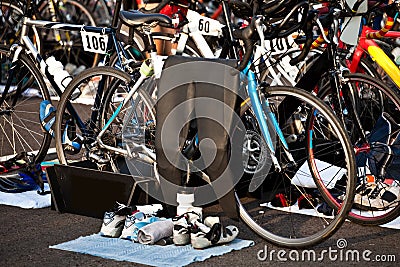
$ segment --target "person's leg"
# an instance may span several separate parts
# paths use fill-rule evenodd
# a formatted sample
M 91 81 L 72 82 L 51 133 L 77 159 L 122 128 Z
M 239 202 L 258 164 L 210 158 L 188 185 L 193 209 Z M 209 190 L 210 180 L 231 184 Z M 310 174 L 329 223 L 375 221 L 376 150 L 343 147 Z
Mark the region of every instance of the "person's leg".
M 177 44 L 175 43 L 171 43 L 170 41 L 158 39 L 155 39 L 154 41 L 157 49 L 157 53 L 160 55 L 162 55 L 166 56 L 174 54 L 172 51 L 172 49 L 176 49 Z M 157 26 L 151 31 L 156 32 L 162 33 L 164 34 L 173 36 L 174 35 L 176 31 L 175 29 L 167 28 L 159 26 Z

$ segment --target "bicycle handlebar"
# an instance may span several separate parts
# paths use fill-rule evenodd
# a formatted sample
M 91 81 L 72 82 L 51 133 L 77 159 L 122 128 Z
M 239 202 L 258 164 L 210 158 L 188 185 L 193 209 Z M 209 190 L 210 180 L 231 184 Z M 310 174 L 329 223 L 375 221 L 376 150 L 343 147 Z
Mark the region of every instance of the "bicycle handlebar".
M 367 31 L 366 36 L 366 38 L 371 39 L 378 39 L 384 37 L 387 32 L 391 29 L 394 23 L 394 19 L 391 17 L 387 17 L 387 20 L 384 26 L 378 31 Z
M 378 39 L 384 37 L 389 30 L 393 27 L 394 22 L 394 18 L 399 9 L 398 5 L 395 3 L 388 5 L 385 7 L 385 11 L 387 15 L 387 19 L 385 25 L 378 31 L 368 30 L 366 33 L 366 38 L 371 39 Z
M 253 50 L 253 45 L 254 43 L 253 36 L 255 32 L 256 27 L 256 23 L 260 23 L 260 18 L 255 17 L 251 20 L 251 24 L 246 27 L 247 28 L 240 29 L 236 29 L 233 33 L 233 37 L 237 39 L 243 40 L 245 45 L 245 53 L 242 59 L 242 60 L 237 68 L 240 71 L 244 70 L 248 64 L 251 58 Z
M 308 13 L 307 20 L 305 26 L 304 33 L 305 31 L 306 40 L 301 53 L 296 57 L 291 59 L 289 62 L 291 65 L 295 65 L 301 61 L 303 61 L 308 54 L 310 50 L 313 43 L 313 27 L 318 16 L 318 11 L 312 10 Z

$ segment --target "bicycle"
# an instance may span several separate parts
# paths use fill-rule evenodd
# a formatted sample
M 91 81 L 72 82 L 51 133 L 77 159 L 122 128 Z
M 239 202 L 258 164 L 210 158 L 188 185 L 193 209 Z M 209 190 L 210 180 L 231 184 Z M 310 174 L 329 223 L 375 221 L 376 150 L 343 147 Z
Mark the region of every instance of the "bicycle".
M 117 4 L 112 24 L 114 28 L 97 28 L 72 24 L 58 23 L 47 21 L 32 20 L 28 18 L 27 8 L 33 6 L 27 5 L 23 13 L 19 8 L 17 12 L 27 15 L 23 17 L 26 22 L 17 33 L 20 39 L 19 44 L 16 44 L 11 47 L 5 45 L 1 47 L 2 67 L 0 72 L 2 85 L 1 96 L 3 123 L 3 132 L 2 143 L 6 144 L 1 151 L 1 156 L 17 154 L 22 151 L 31 152 L 35 155 L 34 161 L 39 162 L 46 156 L 47 152 L 53 152 L 48 150 L 50 145 L 51 139 L 50 135 L 45 131 L 37 120 L 38 112 L 32 111 L 32 107 L 36 106 L 39 111 L 40 100 L 35 97 L 48 101 L 57 100 L 57 96 L 61 94 L 61 90 L 54 89 L 60 87 L 46 70 L 46 64 L 37 48 L 33 45 L 34 41 L 29 35 L 25 36 L 28 32 L 28 29 L 47 28 L 48 29 L 67 30 L 105 33 L 109 35 L 118 51 L 112 55 L 109 63 L 121 69 L 125 69 L 134 76 L 135 63 L 136 59 L 143 60 L 141 55 L 125 49 L 116 44 L 117 34 L 121 30 L 117 28 L 118 18 L 118 13 L 121 1 L 117 1 Z M 8 119 L 11 114 L 20 123 L 13 123 Z M 25 55 L 24 49 L 31 52 L 32 57 Z M 23 133 L 28 128 L 29 138 Z M 35 140 L 31 146 L 29 139 Z M 40 65 L 40 71 L 34 70 Z M 10 4 L 7 8 L 16 7 Z M 8 69 L 18 69 L 11 72 Z M 32 105 L 24 105 L 27 103 L 32 103 Z M 43 77 L 48 80 L 45 83 Z M 20 99 L 21 94 L 25 97 Z M 135 42 L 132 47 L 136 47 Z M 37 61 L 37 66 L 33 63 Z M 16 66 L 10 68 L 12 64 Z
M 301 64 L 302 71 L 293 73 L 298 76 L 293 80 L 300 81 L 295 85 L 319 95 L 334 108 L 336 113 L 342 116 L 342 120 L 352 137 L 360 167 L 364 165 L 364 170 L 359 169 L 360 182 L 358 186 L 358 193 L 363 192 L 366 186 L 371 186 L 371 179 L 375 180 L 377 185 L 384 185 L 384 175 L 376 173 L 372 175 L 362 159 L 366 155 L 368 163 L 374 166 L 380 160 L 371 155 L 383 149 L 386 145 L 373 144 L 365 139 L 375 138 L 370 134 L 383 112 L 396 119 L 399 106 L 399 96 L 396 91 L 375 79 L 361 75 L 348 74 L 348 70 L 344 68 L 345 64 L 340 60 L 345 54 L 339 48 L 335 49 L 331 47 L 339 45 L 335 41 L 331 25 L 333 18 L 327 20 L 325 15 L 324 21 L 325 29 L 321 28 L 321 32 L 325 32 L 325 35 L 321 34 L 317 41 L 311 44 L 311 47 L 317 47 L 326 40 L 327 45 L 321 50 L 317 51 Z M 354 209 L 349 214 L 351 220 L 358 223 L 368 225 L 378 225 L 386 223 L 398 217 L 398 205 L 394 203 L 394 208 L 381 208 L 374 211 L 373 204 L 365 205 L 356 204 Z M 295 49 L 294 52 L 289 51 L 278 56 L 277 63 L 286 66 L 293 56 L 299 53 Z M 358 198 L 357 202 L 363 203 L 370 199 L 365 195 Z M 282 77 L 289 75 L 285 72 L 290 68 L 286 67 L 279 70 L 278 74 L 282 73 Z M 335 88 L 341 92 L 331 96 L 329 87 Z M 341 90 L 351 90 L 346 99 L 339 100 L 338 96 L 345 98 L 346 94 Z M 273 81 L 286 82 L 276 75 Z M 391 177 L 391 171 L 387 169 L 386 177 Z M 391 155 L 380 151 L 377 155 Z M 332 77 L 337 76 L 338 81 L 332 81 Z M 321 81 L 317 83 L 316 77 L 322 77 Z M 335 58 L 337 62 L 335 67 L 332 62 Z M 353 108 L 347 104 L 352 103 Z M 331 31 L 329 36 L 327 29 Z M 283 56 L 288 59 L 282 60 Z M 351 108 L 356 110 L 350 112 Z M 339 4 L 338 8 L 343 9 Z M 289 78 L 285 80 L 291 82 Z M 336 21 L 336 25 L 340 24 Z
M 338 30 L 337 28 L 323 39 L 328 40 L 326 50 L 318 57 L 311 59 L 314 62 L 301 77 L 296 85 L 309 91 L 314 90 L 315 93 L 331 105 L 339 116 L 351 135 L 352 140 L 357 157 L 359 194 L 369 184 L 369 180 L 373 177 L 377 184 L 381 183 L 386 178 L 378 173 L 372 173 L 368 166 L 375 164 L 379 159 L 372 154 L 381 152 L 382 148 L 378 143 L 373 142 L 369 133 L 373 130 L 381 114 L 385 111 L 390 116 L 397 117 L 397 113 L 400 106 L 399 98 L 399 94 L 391 88 L 371 77 L 359 74 L 349 74 L 346 69 L 340 70 L 341 64 L 336 48 L 338 44 L 335 38 Z M 398 216 L 399 210 L 399 205 L 389 209 L 382 209 L 377 211 L 371 206 L 361 207 L 358 204 L 349 214 L 349 218 L 355 222 L 366 225 L 378 225 L 389 222 Z M 337 25 L 339 23 L 331 23 L 340 17 L 340 11 L 337 10 L 321 20 L 322 24 L 327 27 L 332 24 Z M 361 202 L 364 203 L 363 199 L 369 199 L 368 195 L 361 196 Z M 322 77 L 320 82 L 316 81 L 315 77 Z M 332 195 L 332 204 L 337 201 Z M 363 160 L 368 157 L 367 163 Z
M 399 88 L 400 84 L 399 80 L 400 78 L 400 72 L 398 67 L 382 48 L 380 47 L 381 43 L 377 43 L 379 39 L 386 38 L 399 38 L 400 36 L 399 32 L 395 31 L 390 31 L 394 24 L 395 19 L 398 15 L 399 11 L 399 1 L 395 1 L 390 5 L 380 7 L 388 15 L 384 26 L 379 30 L 373 30 L 366 25 L 362 25 L 361 33 L 356 47 L 352 48 L 348 55 L 347 66 L 351 72 L 362 71 L 376 77 L 382 77 L 382 79 L 389 79 L 389 81 L 385 81 L 390 86 L 394 86 Z M 368 58 L 372 58 L 375 65 L 374 67 L 372 63 Z M 377 73 L 377 66 L 382 74 Z
M 351 135 L 357 156 L 358 167 L 364 166 L 364 171 L 359 167 L 359 178 L 358 191 L 362 193 L 362 188 L 369 184 L 366 180 L 379 175 L 372 175 L 363 161 L 366 154 L 370 165 L 379 161 L 373 155 L 375 151 L 379 151 L 384 148 L 378 144 L 372 144 L 369 135 L 383 111 L 396 119 L 399 106 L 399 94 L 381 82 L 369 76 L 349 74 L 339 59 L 344 54 L 336 48 L 338 44 L 334 36 L 335 30 L 331 24 L 340 25 L 336 20 L 334 24 L 334 19 L 338 20 L 339 16 L 338 12 L 335 19 L 332 14 L 322 19 L 326 28 L 321 30 L 326 36 L 321 34 L 317 42 L 308 41 L 308 47 L 317 47 L 326 40 L 326 49 L 313 54 L 304 62 L 300 62 L 300 66 L 295 69 L 294 73 L 286 73 L 293 68 L 286 67 L 294 56 L 298 56 L 300 50 L 294 49 L 285 52 L 277 51 L 276 61 L 263 59 L 262 55 L 268 55 L 268 51 L 256 54 L 255 68 L 265 72 L 261 74 L 261 80 L 269 79 L 273 83 L 277 82 L 283 84 L 287 81 L 289 85 L 293 85 L 311 91 L 319 96 L 331 106 L 339 116 Z M 358 206 L 349 213 L 350 219 L 355 222 L 367 225 L 378 225 L 389 222 L 398 216 L 398 204 L 395 209 L 373 210 L 372 204 L 362 207 Z M 327 195 L 331 194 L 329 203 L 336 207 L 340 206 L 337 196 L 337 192 L 326 191 Z M 329 184 L 329 180 L 323 181 L 316 174 L 316 184 L 323 182 Z M 289 102 L 287 109 L 292 111 L 296 106 L 293 102 Z M 301 131 L 290 137 L 296 139 L 303 136 Z M 357 202 L 363 202 L 368 196 L 362 196 Z M 317 164 L 310 162 L 310 165 L 319 168 Z M 292 61 L 295 66 L 300 60 Z M 380 184 L 381 177 L 375 180 Z M 309 29 L 308 36 L 313 36 Z M 321 77 L 320 82 L 314 77 Z M 241 4 L 241 12 L 245 6 Z M 329 35 L 326 29 L 330 29 Z M 390 176 L 390 172 L 386 175 Z
M 242 115 L 253 119 L 254 130 L 262 133 L 260 137 L 268 151 L 263 151 L 274 163 L 270 174 L 281 177 L 281 192 L 289 189 L 291 180 L 310 153 L 316 158 L 326 155 L 326 147 L 334 148 L 338 155 L 333 161 L 343 169 L 342 176 L 347 185 L 343 189 L 343 201 L 341 209 L 330 217 L 318 213 L 316 217 L 307 217 L 271 208 L 267 203 L 271 201 L 271 196 L 258 198 L 251 196 L 247 198 L 251 203 L 237 197 L 241 217 L 254 231 L 275 244 L 291 247 L 303 247 L 315 244 L 332 235 L 343 222 L 352 202 L 355 175 L 353 150 L 346 132 L 328 107 L 322 102 L 308 93 L 295 88 L 279 87 L 265 87 L 257 84 L 256 77 L 247 64 L 252 54 L 253 41 L 251 39 L 257 30 L 260 35 L 265 29 L 260 28 L 261 18 L 257 17 L 252 21 L 251 26 L 236 32 L 236 36 L 244 40 L 247 52 L 239 68 L 244 69 L 249 81 L 249 93 L 253 109 L 246 102 L 242 106 Z M 70 164 L 84 160 L 94 163 L 95 168 L 119 172 L 124 157 L 136 159 L 153 171 L 155 159 L 154 149 L 154 133 L 156 125 L 156 115 L 152 98 L 146 93 L 145 86 L 155 81 L 151 73 L 160 73 L 162 60 L 156 53 L 151 36 L 151 27 L 160 21 L 165 23 L 166 17 L 154 14 L 146 16 L 136 13 L 120 12 L 122 21 L 131 27 L 142 28 L 149 39 L 150 44 L 147 48 L 151 58 L 141 65 L 141 77 L 134 82 L 130 76 L 117 70 L 106 67 L 95 68 L 82 72 L 70 83 L 59 103 L 56 119 L 56 146 L 60 164 Z M 305 139 L 288 144 L 285 137 L 292 125 L 275 116 L 275 109 L 281 99 L 290 95 L 298 99 L 302 104 L 302 108 L 286 116 L 293 116 L 292 122 L 307 118 L 308 114 L 315 112 L 314 123 L 310 123 L 306 134 L 308 143 L 317 140 L 320 127 L 319 120 L 324 121 L 329 127 L 323 129 L 331 134 L 322 138 L 326 146 L 318 146 L 312 151 L 306 150 Z M 97 97 L 92 108 L 79 104 L 78 100 L 72 100 L 73 91 L 89 87 L 104 89 L 102 101 Z M 267 190 L 269 185 L 263 179 L 254 181 L 253 193 Z M 113 113 L 108 114 L 110 102 L 118 96 L 117 107 Z M 269 218 L 275 214 L 278 222 L 268 225 L 264 220 L 272 222 Z M 305 224 L 309 225 L 305 229 L 310 232 L 304 233 L 300 232 L 298 227 Z M 130 135 L 123 136 L 122 121 L 125 128 L 130 130 Z M 306 197 L 306 201 L 316 211 L 316 204 Z M 298 187 L 301 195 L 306 196 L 307 189 Z M 280 224 L 284 216 L 291 226 Z M 273 125 L 267 124 L 266 118 L 277 121 Z M 112 85 L 103 88 L 102 83 Z M 249 192 L 248 182 L 245 191 Z M 276 136 L 277 143 L 272 142 Z M 295 196 L 288 195 L 291 200 Z M 279 128 L 279 123 L 285 126 Z M 205 174 L 201 174 L 205 180 Z
M 121 47 L 116 38 L 117 27 L 103 28 L 73 24 L 57 23 L 50 21 L 34 20 L 30 19 L 31 6 L 29 1 L 25 9 L 19 42 L 11 46 L 5 45 L 0 45 L 0 52 L 2 63 L 1 81 L 2 87 L 0 98 L 1 116 L 1 130 L 3 134 L 0 139 L 2 145 L 0 157 L 10 157 L 21 152 L 26 152 L 32 155 L 33 162 L 38 163 L 45 158 L 49 150 L 51 139 L 50 129 L 46 129 L 39 119 L 40 104 L 45 100 L 51 104 L 51 96 L 57 102 L 57 97 L 61 96 L 66 84 L 62 82 L 64 77 L 54 77 L 49 71 L 49 67 L 27 34 L 29 28 L 42 28 L 82 32 L 84 38 L 89 38 L 87 45 L 92 45 L 92 51 L 106 53 L 113 47 L 116 51 L 117 59 L 121 61 L 120 66 L 128 68 L 131 62 L 125 54 L 120 53 Z M 121 5 L 121 1 L 117 1 L 117 8 Z M 98 49 L 94 48 L 95 41 Z M 45 77 L 49 84 L 44 81 Z

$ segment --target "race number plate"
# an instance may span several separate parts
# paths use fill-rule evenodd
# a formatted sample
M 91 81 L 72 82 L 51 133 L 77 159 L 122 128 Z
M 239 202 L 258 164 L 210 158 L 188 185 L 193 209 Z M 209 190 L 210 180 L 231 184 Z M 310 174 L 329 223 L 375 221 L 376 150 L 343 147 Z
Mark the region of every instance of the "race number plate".
M 187 15 L 189 31 L 192 33 L 197 32 L 202 34 L 200 35 L 204 35 L 219 36 L 222 34 L 222 29 L 223 25 L 218 21 L 213 19 L 202 16 L 196 12 L 189 10 L 188 9 Z
M 108 36 L 109 35 L 99 33 L 95 33 L 91 32 L 81 31 L 81 35 L 83 47 L 85 51 L 90 52 L 102 54 L 104 54 L 107 52 Z

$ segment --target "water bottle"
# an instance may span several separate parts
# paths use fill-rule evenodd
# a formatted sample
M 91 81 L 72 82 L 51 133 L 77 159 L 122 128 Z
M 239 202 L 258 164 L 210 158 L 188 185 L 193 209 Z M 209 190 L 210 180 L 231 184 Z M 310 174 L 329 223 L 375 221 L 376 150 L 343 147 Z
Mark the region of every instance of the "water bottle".
M 55 82 L 61 90 L 62 91 L 64 91 L 72 79 L 72 77 L 64 68 L 63 64 L 59 61 L 58 61 L 52 56 L 46 60 L 46 64 L 48 65 L 48 71 L 53 77 Z
M 200 218 L 202 218 L 202 208 L 200 207 L 195 207 L 193 206 L 194 200 L 194 194 L 189 192 L 182 191 L 178 193 L 177 194 L 177 203 L 178 201 L 177 214 L 178 216 L 188 212 L 194 212 L 199 215 Z

